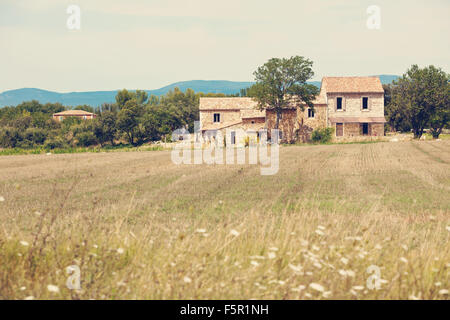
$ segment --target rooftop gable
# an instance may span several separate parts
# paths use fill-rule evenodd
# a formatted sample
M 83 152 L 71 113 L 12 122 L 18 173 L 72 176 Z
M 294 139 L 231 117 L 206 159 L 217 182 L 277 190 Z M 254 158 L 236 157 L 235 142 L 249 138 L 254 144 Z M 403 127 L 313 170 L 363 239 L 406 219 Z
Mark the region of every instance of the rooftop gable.
M 321 92 L 323 88 L 327 93 L 384 93 L 384 91 L 380 79 L 377 77 L 324 77 L 322 81 Z
M 68 111 L 63 111 L 58 113 L 52 114 L 55 116 L 75 116 L 92 115 L 94 114 L 83 110 L 66 110 Z
M 201 97 L 200 100 L 199 110 L 242 110 L 246 109 L 248 110 L 252 109 L 256 109 L 258 103 L 251 98 L 247 97 Z

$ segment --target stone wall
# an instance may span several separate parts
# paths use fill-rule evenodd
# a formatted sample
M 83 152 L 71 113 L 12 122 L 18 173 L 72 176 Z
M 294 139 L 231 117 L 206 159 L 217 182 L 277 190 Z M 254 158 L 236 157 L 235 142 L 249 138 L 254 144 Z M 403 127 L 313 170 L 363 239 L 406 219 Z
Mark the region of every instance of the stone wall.
M 375 136 L 384 136 L 384 124 L 382 123 L 373 123 L 369 125 L 370 131 L 370 135 Z
M 282 110 L 282 116 L 279 122 L 279 130 L 282 131 L 282 135 L 281 142 L 284 143 L 292 143 L 296 141 L 296 130 L 298 129 L 297 116 L 297 110 L 293 108 L 291 109 L 286 109 Z M 276 112 L 273 110 L 266 110 L 266 126 L 268 130 L 268 137 L 270 134 L 270 130 L 275 128 L 276 120 Z
M 214 114 L 219 112 L 220 116 L 220 124 L 226 126 L 224 125 L 235 123 L 241 120 L 240 115 L 240 110 L 201 110 L 200 113 L 200 128 L 208 127 L 209 126 L 213 124 L 214 124 Z
M 361 128 L 359 123 L 345 123 L 344 126 L 344 136 L 347 137 L 360 136 L 361 134 Z
M 327 93 L 328 111 L 328 118 L 337 117 L 384 117 L 384 93 L 347 93 L 343 94 L 335 93 Z M 343 97 L 343 110 L 336 110 L 336 97 Z M 369 109 L 367 110 L 362 109 L 362 97 L 368 97 Z
M 327 121 L 327 105 L 314 105 L 314 117 L 309 119 L 308 115 L 308 111 L 309 107 L 305 107 L 304 112 L 299 107 L 297 114 L 297 119 L 299 127 L 298 134 L 298 140 L 302 142 L 307 142 L 311 140 L 311 135 L 313 130 L 326 127 Z

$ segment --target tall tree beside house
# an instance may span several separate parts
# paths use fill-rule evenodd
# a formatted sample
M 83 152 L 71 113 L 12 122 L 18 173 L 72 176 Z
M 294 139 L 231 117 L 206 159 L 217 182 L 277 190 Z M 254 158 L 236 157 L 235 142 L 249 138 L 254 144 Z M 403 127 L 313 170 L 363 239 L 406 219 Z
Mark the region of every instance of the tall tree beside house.
M 301 56 L 294 56 L 290 58 L 272 58 L 263 65 L 258 68 L 254 73 L 256 83 L 248 89 L 247 94 L 257 100 L 259 109 L 273 109 L 276 113 L 276 118 L 275 129 L 278 129 L 282 110 L 288 106 L 298 106 L 303 110 L 305 104 L 314 109 L 312 102 L 319 92 L 318 87 L 306 83 L 306 81 L 312 78 L 314 74 L 312 68 L 313 62 Z
M 383 84 L 384 94 L 384 110 L 387 121 L 387 125 L 389 126 L 390 131 L 397 132 L 411 132 L 411 125 L 409 120 L 405 109 L 397 104 L 392 102 L 392 98 L 393 84 Z
M 138 90 L 135 92 L 130 92 L 125 89 L 118 92 L 116 96 L 116 102 L 120 109 L 118 113 L 117 120 L 117 125 L 118 129 L 122 131 L 126 136 L 129 143 L 135 145 L 140 141 L 138 141 L 142 136 L 140 131 L 141 127 L 139 126 L 141 118 L 144 114 L 145 110 L 145 104 L 148 98 L 148 96 L 146 92 Z
M 94 120 L 94 134 L 102 146 L 107 142 L 110 142 L 113 147 L 114 145 L 114 139 L 116 138 L 117 132 L 116 124 L 117 118 L 117 114 L 111 111 L 105 111 L 100 113 L 98 117 Z
M 414 138 L 421 138 L 425 128 L 430 125 L 436 129 L 435 134 L 438 136 L 443 127 L 448 123 L 449 93 L 450 92 L 448 88 L 450 79 L 448 74 L 441 69 L 433 66 L 429 66 L 421 69 L 417 65 L 413 65 L 398 81 L 394 82 L 392 90 L 392 107 L 402 110 L 405 115 L 406 119 L 410 124 L 414 134 Z

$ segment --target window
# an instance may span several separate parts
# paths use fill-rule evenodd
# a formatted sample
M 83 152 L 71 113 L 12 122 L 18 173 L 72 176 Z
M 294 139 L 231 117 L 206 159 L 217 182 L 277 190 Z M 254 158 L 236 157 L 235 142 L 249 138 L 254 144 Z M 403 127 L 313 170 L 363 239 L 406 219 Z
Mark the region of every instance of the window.
M 336 102 L 336 109 L 338 110 L 342 110 L 342 102 L 343 98 L 341 97 L 337 97 Z
M 343 123 L 336 123 L 336 136 L 343 136 Z
M 368 123 L 362 123 L 362 134 L 364 135 L 368 135 L 369 131 L 369 127 Z
M 214 113 L 214 122 L 220 122 L 220 114 L 218 113 Z
M 313 111 L 310 107 L 308 110 L 308 118 L 314 118 L 314 109 Z
M 231 133 L 231 144 L 235 144 L 236 142 L 236 133 L 237 132 L 233 131 Z
M 59 119 L 61 121 L 63 121 L 63 116 L 60 116 Z
M 364 110 L 368 110 L 368 97 L 363 97 L 362 100 L 362 109 Z

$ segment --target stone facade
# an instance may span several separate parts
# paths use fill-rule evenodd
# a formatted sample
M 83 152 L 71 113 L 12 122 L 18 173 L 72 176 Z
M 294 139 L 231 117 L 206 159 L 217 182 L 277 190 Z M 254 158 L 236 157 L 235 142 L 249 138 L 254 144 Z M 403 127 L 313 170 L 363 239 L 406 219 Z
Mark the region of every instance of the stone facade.
M 282 111 L 279 126 L 281 133 L 281 142 L 286 143 L 292 143 L 296 141 L 306 142 L 310 140 L 312 131 L 319 128 L 330 127 L 335 128 L 339 126 L 342 137 L 379 136 L 384 136 L 384 92 L 378 77 L 323 77 L 320 92 L 314 102 L 314 112 L 312 113 L 306 105 L 302 108 L 293 106 Z M 230 130 L 238 132 L 240 128 L 239 140 L 246 139 L 244 131 L 255 132 L 261 129 L 267 129 L 269 138 L 271 129 L 275 128 L 276 118 L 276 111 L 269 109 L 258 111 L 256 102 L 251 98 L 200 98 L 200 132 L 220 131 L 224 135 Z M 338 109 L 336 104 L 339 97 L 342 102 L 342 108 Z M 337 135 L 335 129 L 335 139 L 342 138 Z
M 299 141 L 303 142 L 307 142 L 311 140 L 311 135 L 313 130 L 326 127 L 327 123 L 327 108 L 326 104 L 318 104 L 314 106 L 314 111 L 309 111 L 309 107 L 305 106 L 303 111 L 299 107 L 297 114 L 297 121 L 299 128 L 297 136 Z
M 328 115 L 330 118 L 335 117 L 343 117 L 341 116 L 350 117 L 384 117 L 384 94 L 382 93 L 327 93 L 328 109 Z M 367 96 L 368 100 L 368 109 L 366 110 L 362 109 L 362 98 Z M 342 110 L 338 110 L 336 107 L 336 102 L 338 97 L 342 97 Z
M 297 110 L 293 108 L 291 109 L 286 109 L 282 110 L 278 128 L 280 131 L 280 138 L 281 142 L 286 143 L 292 143 L 296 141 L 296 130 L 298 129 L 297 118 Z M 265 118 L 266 127 L 268 130 L 268 135 L 270 138 L 270 130 L 275 128 L 276 122 L 276 112 L 273 110 L 266 110 L 266 120 Z

